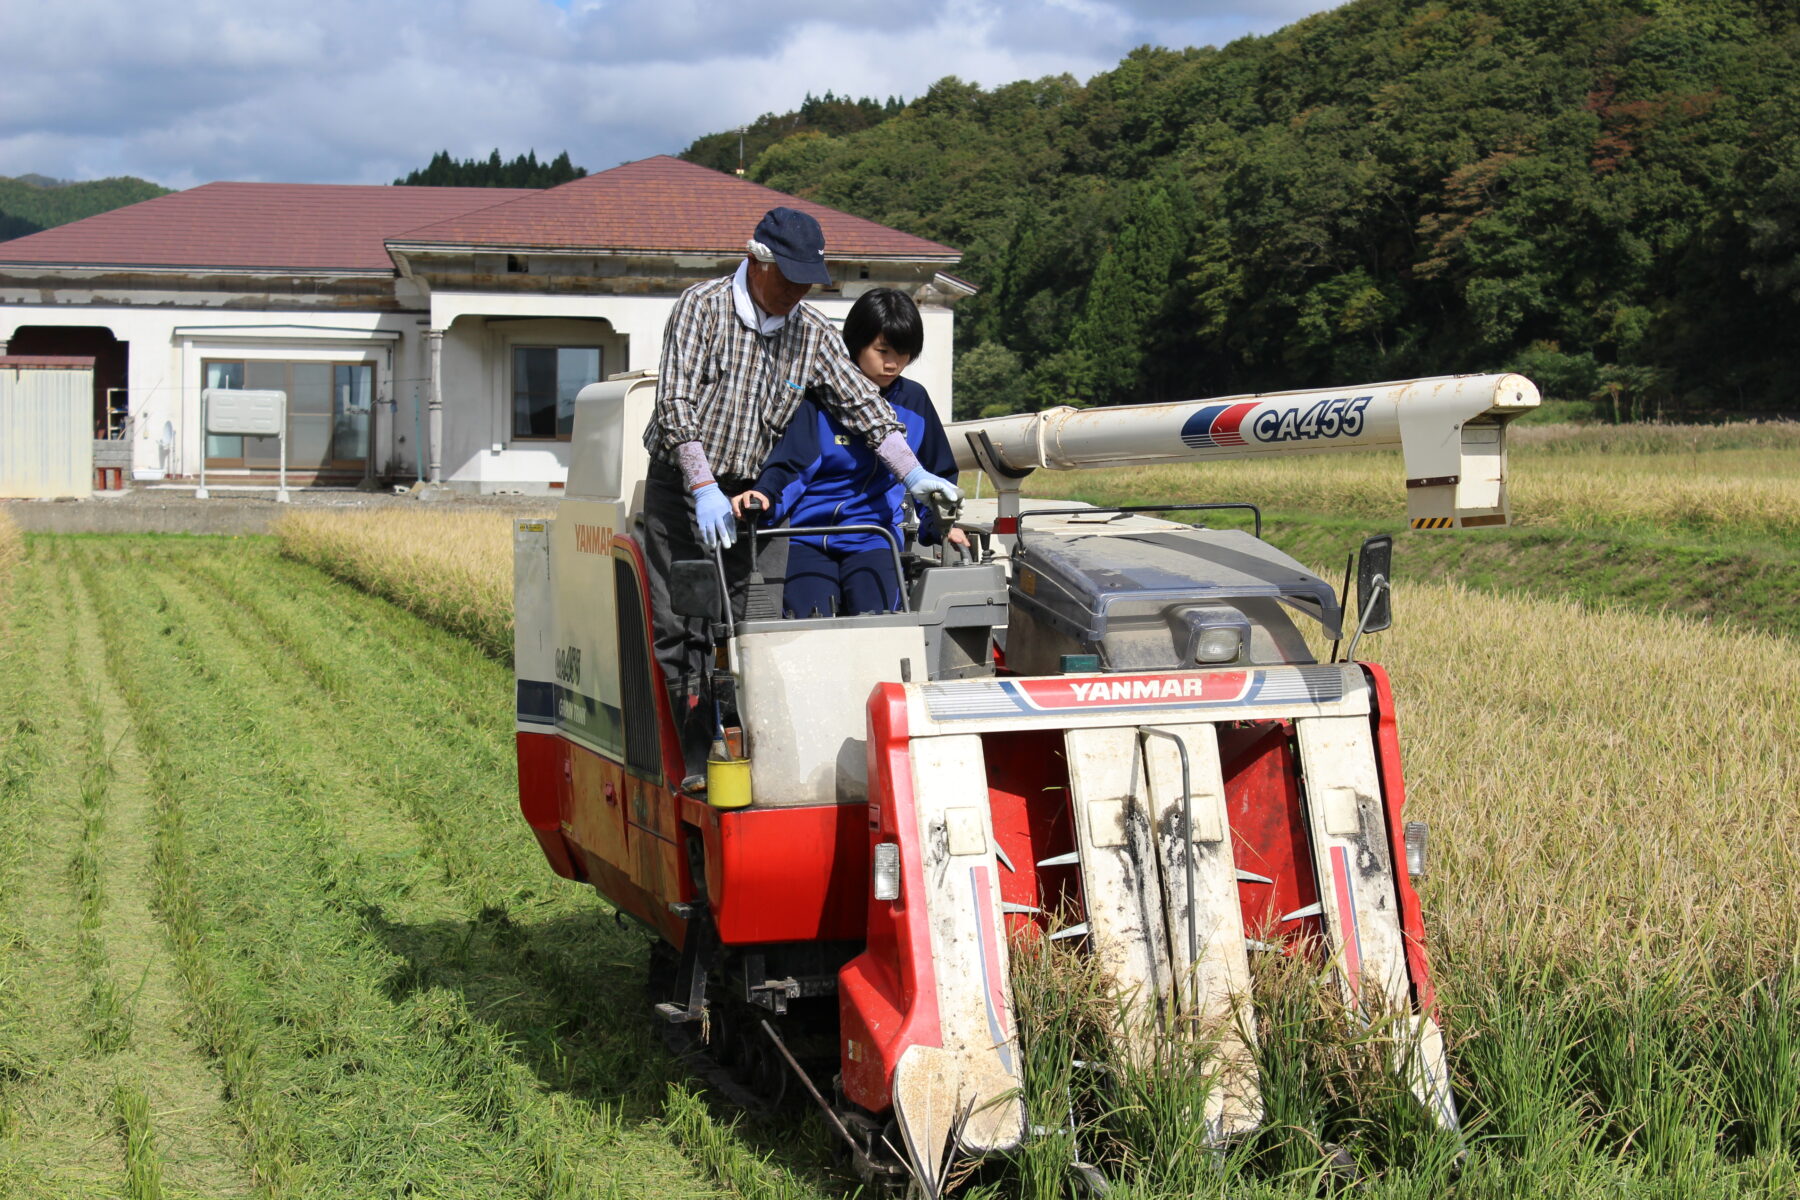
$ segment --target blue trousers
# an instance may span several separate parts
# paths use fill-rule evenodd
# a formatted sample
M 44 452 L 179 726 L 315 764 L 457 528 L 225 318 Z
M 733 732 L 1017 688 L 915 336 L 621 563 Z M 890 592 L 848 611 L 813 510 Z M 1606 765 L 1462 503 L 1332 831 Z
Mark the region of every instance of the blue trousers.
M 899 609 L 899 586 L 892 553 L 889 548 L 845 553 L 819 549 L 797 539 L 789 546 L 783 602 L 784 616 L 806 618 L 817 614 L 823 617 L 895 611 Z

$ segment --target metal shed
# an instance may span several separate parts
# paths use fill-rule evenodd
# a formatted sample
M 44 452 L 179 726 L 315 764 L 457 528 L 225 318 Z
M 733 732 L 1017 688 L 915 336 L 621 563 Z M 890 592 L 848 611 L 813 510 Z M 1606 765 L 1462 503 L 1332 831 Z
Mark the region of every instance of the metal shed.
M 17 498 L 90 497 L 93 475 L 93 431 L 91 427 L 94 361 L 91 357 L 32 356 L 0 356 L 0 497 Z

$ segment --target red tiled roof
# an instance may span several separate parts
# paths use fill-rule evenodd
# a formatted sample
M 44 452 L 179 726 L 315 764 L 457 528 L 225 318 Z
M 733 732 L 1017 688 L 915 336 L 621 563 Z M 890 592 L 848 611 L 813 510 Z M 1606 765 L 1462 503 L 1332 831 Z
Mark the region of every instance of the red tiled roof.
M 626 164 L 477 212 L 423 225 L 389 239 L 396 244 L 737 254 L 766 210 L 783 204 L 810 213 L 822 224 L 829 258 L 894 258 L 956 261 L 959 250 L 669 156 L 658 156 Z
M 96 360 L 90 356 L 36 356 L 26 355 L 8 356 L 0 355 L 0 369 L 14 368 L 53 369 L 93 369 Z
M 0 264 L 32 264 L 393 271 L 384 240 L 426 222 L 441 221 L 539 193 L 522 189 L 456 188 L 216 182 L 163 196 L 0 244 Z

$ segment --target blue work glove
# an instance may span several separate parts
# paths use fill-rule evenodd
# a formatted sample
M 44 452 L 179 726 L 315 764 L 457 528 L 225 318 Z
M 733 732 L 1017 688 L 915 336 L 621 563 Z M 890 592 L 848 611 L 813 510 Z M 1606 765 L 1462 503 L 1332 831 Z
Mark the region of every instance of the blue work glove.
M 921 504 L 928 504 L 931 496 L 936 495 L 943 497 L 944 501 L 952 505 L 960 504 L 962 495 L 958 487 L 949 481 L 930 473 L 922 465 L 915 467 L 907 473 L 902 482 L 912 497 Z
M 716 483 L 709 483 L 694 493 L 695 513 L 702 544 L 708 550 L 731 547 L 736 541 L 736 519 L 730 502 Z

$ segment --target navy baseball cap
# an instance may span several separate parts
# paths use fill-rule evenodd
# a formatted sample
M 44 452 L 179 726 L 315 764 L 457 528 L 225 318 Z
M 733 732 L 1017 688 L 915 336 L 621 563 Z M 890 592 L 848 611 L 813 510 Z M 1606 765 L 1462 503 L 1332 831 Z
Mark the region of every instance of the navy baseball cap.
M 832 281 L 824 260 L 824 236 L 818 221 L 808 214 L 785 207 L 777 207 L 766 213 L 754 231 L 754 240 L 772 252 L 775 264 L 786 279 L 795 284 L 828 285 Z

